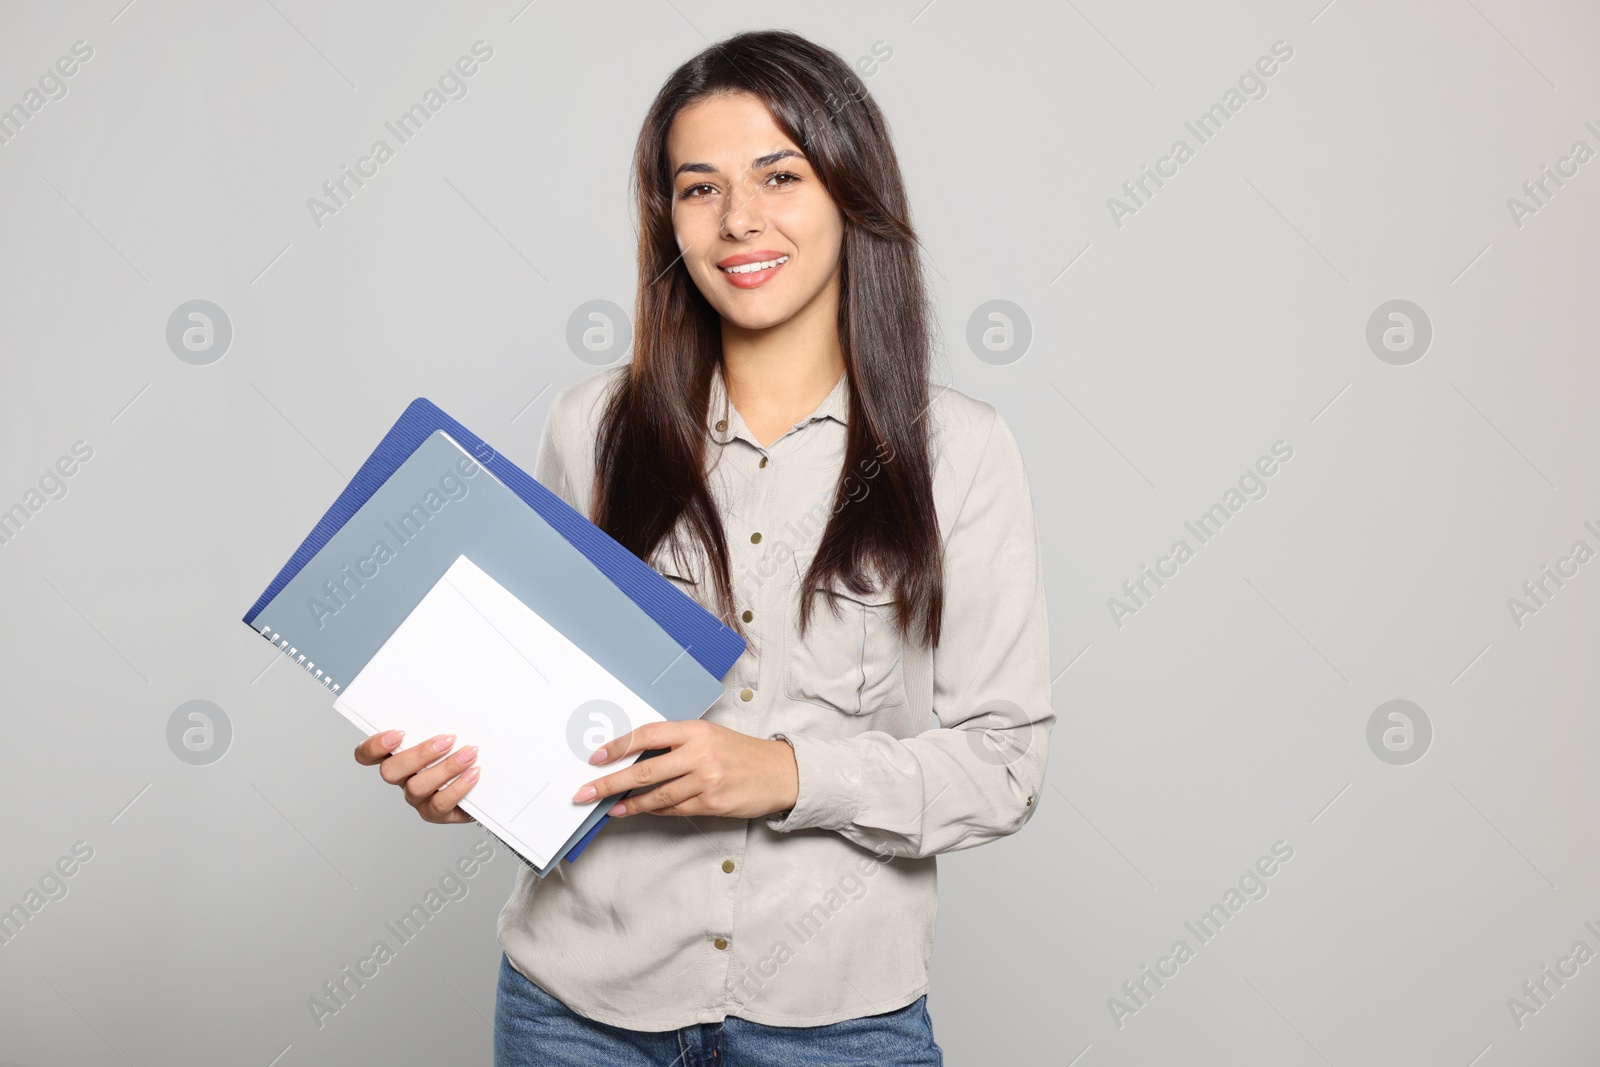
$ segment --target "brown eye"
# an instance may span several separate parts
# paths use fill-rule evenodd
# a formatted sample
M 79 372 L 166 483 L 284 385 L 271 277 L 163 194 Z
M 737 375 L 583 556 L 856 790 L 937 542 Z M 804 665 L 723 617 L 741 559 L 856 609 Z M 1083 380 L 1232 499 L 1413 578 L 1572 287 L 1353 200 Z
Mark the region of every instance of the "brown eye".
M 712 187 L 704 183 L 700 183 L 686 188 L 680 195 L 680 199 L 698 198 L 695 190 L 706 189 L 711 189 Z

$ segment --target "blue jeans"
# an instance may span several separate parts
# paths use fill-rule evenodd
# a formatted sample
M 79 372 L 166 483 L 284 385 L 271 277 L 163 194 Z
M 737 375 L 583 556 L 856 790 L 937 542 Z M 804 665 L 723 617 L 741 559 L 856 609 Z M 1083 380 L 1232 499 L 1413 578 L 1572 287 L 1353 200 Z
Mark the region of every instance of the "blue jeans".
M 934 1041 L 925 995 L 899 1010 L 820 1026 L 771 1027 L 730 1015 L 721 1023 L 706 1023 L 660 1032 L 635 1031 L 610 1025 L 579 1015 L 517 971 L 502 953 L 494 1027 L 494 1062 L 497 1067 L 824 1067 L 943 1067 L 942 1050 Z

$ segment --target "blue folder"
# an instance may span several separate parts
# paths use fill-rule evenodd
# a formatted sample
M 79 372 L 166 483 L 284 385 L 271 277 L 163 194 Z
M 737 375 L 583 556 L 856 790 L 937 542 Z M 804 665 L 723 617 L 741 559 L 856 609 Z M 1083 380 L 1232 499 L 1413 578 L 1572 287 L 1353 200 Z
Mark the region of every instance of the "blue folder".
M 718 679 L 723 678 L 744 650 L 744 639 L 665 580 L 649 566 L 493 448 L 425 398 L 414 399 L 243 619 L 255 629 L 256 619 L 403 464 L 438 431 L 444 431 L 576 549 L 685 650 L 685 654 Z M 571 863 L 588 844 L 608 818 L 603 815 L 564 856 Z

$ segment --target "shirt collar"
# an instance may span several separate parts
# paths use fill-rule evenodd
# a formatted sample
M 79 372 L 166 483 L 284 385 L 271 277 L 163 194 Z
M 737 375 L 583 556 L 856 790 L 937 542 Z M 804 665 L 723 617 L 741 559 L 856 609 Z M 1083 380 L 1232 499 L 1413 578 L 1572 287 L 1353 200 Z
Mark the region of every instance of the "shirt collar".
M 724 443 L 736 436 L 742 436 L 754 443 L 754 439 L 737 410 L 729 403 L 720 362 L 714 369 L 711 385 L 707 421 L 713 440 Z M 843 425 L 847 425 L 849 388 L 847 374 L 842 373 L 834 386 L 811 414 L 796 422 L 794 429 L 825 418 L 831 418 Z

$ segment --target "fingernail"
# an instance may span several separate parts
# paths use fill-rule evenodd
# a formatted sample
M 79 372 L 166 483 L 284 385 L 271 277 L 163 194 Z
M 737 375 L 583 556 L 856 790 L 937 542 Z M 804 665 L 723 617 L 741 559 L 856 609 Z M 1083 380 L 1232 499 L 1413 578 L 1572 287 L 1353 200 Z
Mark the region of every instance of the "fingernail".
M 591 764 L 595 764 L 602 763 L 606 760 L 607 752 L 605 747 L 601 747 L 594 751 L 588 759 Z
M 626 805 L 623 803 L 616 804 L 609 810 L 608 815 L 615 817 L 623 815 L 626 810 Z
M 447 735 L 436 740 L 432 745 L 433 751 L 441 753 L 448 751 L 452 745 L 455 739 L 455 735 Z
M 481 768 L 477 766 L 473 766 L 462 774 L 461 779 L 467 782 L 475 781 L 478 778 Z
M 458 763 L 464 766 L 470 763 L 477 757 L 479 750 L 477 746 L 466 746 L 458 752 L 456 756 Z
M 580 803 L 589 801 L 595 798 L 597 791 L 593 785 L 585 785 L 574 795 L 573 801 Z
M 391 752 L 398 748 L 404 737 L 404 731 L 389 731 L 383 735 L 382 742 L 387 749 Z

